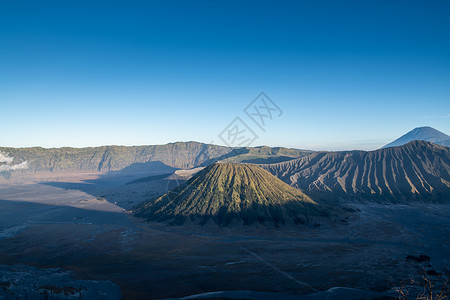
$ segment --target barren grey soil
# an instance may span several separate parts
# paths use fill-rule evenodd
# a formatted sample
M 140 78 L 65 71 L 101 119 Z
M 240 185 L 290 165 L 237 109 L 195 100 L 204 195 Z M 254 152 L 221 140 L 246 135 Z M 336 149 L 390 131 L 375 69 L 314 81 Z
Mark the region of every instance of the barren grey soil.
M 352 213 L 348 219 L 334 219 L 317 226 L 288 226 L 276 228 L 270 225 L 219 227 L 209 223 L 203 227 L 191 225 L 173 227 L 157 223 L 148 223 L 134 218 L 125 211 L 149 195 L 159 194 L 175 183 L 159 179 L 151 182 L 125 186 L 132 178 L 100 178 L 96 175 L 76 175 L 60 178 L 46 178 L 47 182 L 1 183 L 0 188 L 0 265 L 33 267 L 31 274 L 53 268 L 60 268 L 60 272 L 71 271 L 72 282 L 102 281 L 107 287 L 117 284 L 124 299 L 157 299 L 186 297 L 193 294 L 193 298 L 226 298 L 291 299 L 300 295 L 312 295 L 304 299 L 317 299 L 372 298 L 371 292 L 383 292 L 422 269 L 424 265 L 406 260 L 406 256 L 424 254 L 431 257 L 431 268 L 439 271 L 445 266 L 450 266 L 450 206 L 418 204 L 410 206 L 401 205 L 391 206 L 351 204 L 361 212 Z M 1 273 L 0 291 L 9 293 L 8 278 L 13 281 L 14 275 L 7 278 Z M 334 287 L 345 287 L 350 289 L 330 289 Z

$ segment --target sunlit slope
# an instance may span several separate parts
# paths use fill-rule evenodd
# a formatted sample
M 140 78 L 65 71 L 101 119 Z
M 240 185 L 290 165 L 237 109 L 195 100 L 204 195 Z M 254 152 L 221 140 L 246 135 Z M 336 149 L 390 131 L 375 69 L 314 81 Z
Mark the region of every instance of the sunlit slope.
M 310 216 L 324 215 L 324 210 L 307 195 L 283 182 L 258 166 L 249 164 L 216 163 L 199 172 L 185 184 L 155 200 L 150 200 L 140 206 L 135 212 L 136 216 L 156 221 L 162 221 L 170 219 L 180 223 L 184 222 L 188 217 L 192 220 L 199 220 L 202 224 L 211 218 L 218 224 L 227 224 L 236 219 L 246 224 L 257 222 L 265 222 L 284 223 L 288 222 L 301 223 L 309 222 Z
M 414 141 L 402 146 L 386 148 L 374 151 L 317 152 L 304 157 L 286 162 L 262 166 L 267 170 L 285 182 L 306 192 L 319 192 L 330 197 L 355 198 L 385 200 L 396 202 L 402 202 L 425 199 L 443 202 L 450 201 L 450 148 L 423 141 Z

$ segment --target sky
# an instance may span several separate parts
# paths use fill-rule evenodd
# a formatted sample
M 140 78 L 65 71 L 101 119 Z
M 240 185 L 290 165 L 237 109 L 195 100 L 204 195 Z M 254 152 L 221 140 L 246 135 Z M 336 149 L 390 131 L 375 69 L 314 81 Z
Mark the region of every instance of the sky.
M 162 144 L 179 141 L 194 141 L 224 145 L 231 144 L 228 133 L 231 128 L 245 129 L 255 135 L 250 145 L 281 146 L 315 150 L 376 149 L 416 127 L 431 126 L 450 135 L 450 1 L 300 1 L 236 1 L 232 0 L 176 1 L 18 1 L 0 1 L 0 147 L 41 147 Z M 245 107 L 255 108 L 260 107 L 259 115 L 246 114 Z M 267 95 L 265 108 L 258 96 L 262 91 Z M 265 122 L 263 127 L 257 126 L 262 117 Z M 267 111 L 267 104 L 278 109 Z M 233 127 L 237 117 L 240 125 Z

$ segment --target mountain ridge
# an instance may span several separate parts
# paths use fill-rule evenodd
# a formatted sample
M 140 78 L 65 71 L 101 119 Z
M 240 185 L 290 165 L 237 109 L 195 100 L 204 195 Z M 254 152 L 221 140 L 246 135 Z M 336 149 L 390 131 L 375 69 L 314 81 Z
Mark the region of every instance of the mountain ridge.
M 77 172 L 81 171 L 104 172 L 117 171 L 134 164 L 137 169 L 140 165 L 145 169 L 145 163 L 158 161 L 172 168 L 191 168 L 203 163 L 207 163 L 211 160 L 229 154 L 233 149 L 226 147 L 192 142 L 182 143 L 178 142 L 164 145 L 134 146 L 106 146 L 82 148 L 70 148 L 70 147 L 46 149 L 42 148 L 0 148 L 0 153 L 6 153 L 17 162 L 28 161 L 29 166 L 29 170 L 23 170 L 22 173 L 31 172 Z
M 285 182 L 310 194 L 318 193 L 336 198 L 378 200 L 396 202 L 406 202 L 414 200 L 450 201 L 450 148 L 423 141 L 413 141 L 405 145 L 369 151 L 316 152 L 307 156 L 286 162 L 276 164 L 260 165 L 265 169 Z
M 66 147 L 58 148 L 45 148 L 39 147 L 17 148 L 0 147 L 0 154 L 5 154 L 15 165 L 26 161 L 28 165 L 27 169 L 14 170 L 14 174 L 20 174 L 47 172 L 55 173 L 74 172 L 108 172 L 126 169 L 135 171 L 142 170 L 167 171 L 171 168 L 182 169 L 188 169 L 208 165 L 220 160 L 237 161 L 245 161 L 251 159 L 257 159 L 261 162 L 273 159 L 295 159 L 312 151 L 299 150 L 280 147 L 272 148 L 264 146 L 264 151 L 257 148 L 248 147 L 236 148 L 196 142 L 178 142 L 161 145 L 133 146 L 106 146 L 79 148 Z

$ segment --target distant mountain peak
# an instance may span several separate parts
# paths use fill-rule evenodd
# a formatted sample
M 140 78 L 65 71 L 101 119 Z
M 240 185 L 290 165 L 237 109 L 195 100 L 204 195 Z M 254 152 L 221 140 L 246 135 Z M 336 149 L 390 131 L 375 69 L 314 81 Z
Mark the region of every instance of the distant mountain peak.
M 399 146 L 403 145 L 415 140 L 420 140 L 430 142 L 448 147 L 450 146 L 450 136 L 444 133 L 429 126 L 419 127 L 415 128 L 392 142 L 382 147 L 385 148 Z

